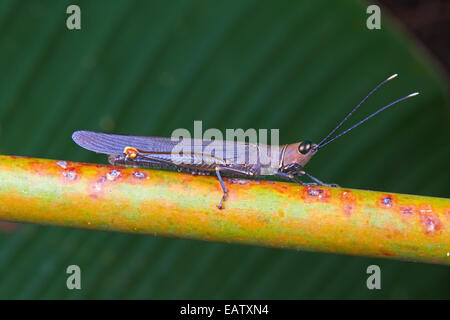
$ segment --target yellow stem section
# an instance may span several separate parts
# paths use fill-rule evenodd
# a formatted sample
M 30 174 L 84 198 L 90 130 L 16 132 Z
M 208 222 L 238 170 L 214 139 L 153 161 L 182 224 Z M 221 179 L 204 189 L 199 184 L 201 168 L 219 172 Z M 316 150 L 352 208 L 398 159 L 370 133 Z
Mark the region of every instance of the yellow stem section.
M 291 183 L 257 180 L 225 178 L 225 184 L 228 189 L 228 197 L 222 210 L 217 207 L 222 196 L 222 190 L 216 178 L 156 170 L 149 170 L 72 162 L 8 156 L 0 156 L 0 219 L 11 221 L 101 230 L 116 231 L 205 240 L 238 243 L 303 250 L 398 259 L 431 263 L 450 264 L 450 199 L 338 188 L 306 187 Z

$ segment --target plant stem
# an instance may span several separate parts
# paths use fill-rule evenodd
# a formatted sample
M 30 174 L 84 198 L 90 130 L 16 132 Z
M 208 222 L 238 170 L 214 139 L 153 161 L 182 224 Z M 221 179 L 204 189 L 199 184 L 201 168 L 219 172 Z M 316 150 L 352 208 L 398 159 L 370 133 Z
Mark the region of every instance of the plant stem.
M 223 194 L 220 185 L 215 177 L 204 177 L 165 171 L 128 168 L 91 164 L 9 156 L 0 156 L 0 220 L 102 230 L 237 243 L 362 256 L 381 257 L 431 263 L 450 264 L 450 199 L 338 188 L 314 187 L 305 187 L 292 183 L 228 178 L 224 179 L 229 194 L 221 211 L 217 206 Z

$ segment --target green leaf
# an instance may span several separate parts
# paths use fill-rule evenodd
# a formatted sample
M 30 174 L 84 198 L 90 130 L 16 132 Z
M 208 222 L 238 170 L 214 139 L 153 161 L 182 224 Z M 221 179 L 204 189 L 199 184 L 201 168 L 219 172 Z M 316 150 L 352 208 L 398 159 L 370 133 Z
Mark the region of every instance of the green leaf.
M 83 129 L 138 135 L 168 136 L 177 128 L 193 129 L 193 120 L 202 120 L 204 131 L 208 128 L 279 128 L 282 144 L 306 139 L 318 142 L 377 84 L 392 73 L 400 76 L 374 95 L 352 119 L 353 123 L 390 102 L 412 92 L 420 91 L 421 95 L 397 105 L 320 151 L 307 168 L 310 173 L 327 182 L 334 182 L 346 187 L 446 197 L 450 194 L 448 160 L 450 156 L 448 84 L 437 66 L 416 41 L 397 26 L 382 8 L 382 30 L 366 29 L 366 4 L 355 1 L 184 1 L 77 1 L 81 9 L 82 30 L 68 30 L 65 25 L 67 1 L 2 1 L 0 9 L 0 140 L 0 152 L 6 154 L 105 163 L 105 158 L 80 149 L 71 140 L 72 131 Z M 0 243 L 0 298 L 76 299 L 81 298 L 239 298 L 288 299 L 311 298 L 450 298 L 448 267 L 383 260 L 184 240 L 27 225 L 9 231 L 1 224 Z M 374 292 L 366 288 L 366 268 L 372 264 L 380 265 L 382 272 L 382 290 Z M 80 265 L 82 272 L 82 291 L 66 289 L 66 267 L 72 264 Z

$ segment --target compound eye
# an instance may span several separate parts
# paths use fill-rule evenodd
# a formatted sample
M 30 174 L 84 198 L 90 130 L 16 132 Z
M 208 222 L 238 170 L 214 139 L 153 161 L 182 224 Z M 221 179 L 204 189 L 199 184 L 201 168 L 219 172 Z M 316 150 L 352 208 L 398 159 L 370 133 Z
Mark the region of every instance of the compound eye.
M 304 155 L 308 153 L 310 150 L 312 146 L 312 142 L 308 141 L 303 141 L 298 147 L 298 152 Z

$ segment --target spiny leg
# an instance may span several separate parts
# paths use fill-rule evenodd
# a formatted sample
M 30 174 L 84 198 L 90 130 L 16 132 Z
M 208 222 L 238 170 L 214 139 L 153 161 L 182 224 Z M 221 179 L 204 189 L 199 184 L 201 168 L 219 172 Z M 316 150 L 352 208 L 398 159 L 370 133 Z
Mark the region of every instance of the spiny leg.
M 317 185 L 317 183 L 307 183 L 300 180 L 297 176 L 290 174 L 289 174 L 282 172 L 278 172 L 274 175 L 284 178 L 285 178 L 292 181 L 299 183 L 300 185 L 307 186 Z
M 220 183 L 223 190 L 223 195 L 219 205 L 218 208 L 220 209 L 224 208 L 222 206 L 223 203 L 226 199 L 227 194 L 227 190 L 223 182 L 220 172 L 220 167 L 216 167 L 216 174 L 218 178 Z
M 306 176 L 312 180 L 316 182 L 316 184 L 327 187 L 341 187 L 337 184 L 329 184 L 325 183 L 320 180 L 309 174 L 304 171 L 302 171 L 301 174 Z
M 223 180 L 220 174 L 220 171 L 228 171 L 232 173 L 236 173 L 238 174 L 252 176 L 254 172 L 232 168 L 220 166 L 218 166 L 214 169 L 216 170 L 216 174 L 222 187 L 224 193 L 219 205 L 218 208 L 221 209 L 223 208 L 222 203 L 226 200 L 227 194 L 227 190 L 223 182 Z

